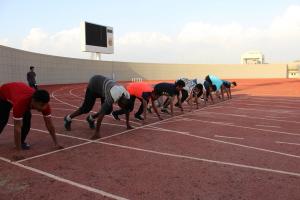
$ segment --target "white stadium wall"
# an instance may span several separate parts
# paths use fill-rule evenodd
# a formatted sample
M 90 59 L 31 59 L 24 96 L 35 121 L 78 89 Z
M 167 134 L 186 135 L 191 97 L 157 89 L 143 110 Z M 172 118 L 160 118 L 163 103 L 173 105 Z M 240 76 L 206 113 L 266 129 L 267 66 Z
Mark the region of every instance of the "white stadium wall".
M 26 81 L 26 74 L 29 70 L 29 66 L 35 66 L 37 75 L 37 80 L 39 84 L 53 84 L 76 83 L 82 83 L 87 82 L 92 75 L 97 74 L 101 74 L 110 77 L 114 76 L 116 80 L 129 81 L 132 77 L 141 78 L 144 80 L 173 80 L 179 77 L 195 78 L 196 77 L 203 78 L 208 74 L 214 74 L 224 79 L 229 78 L 287 78 L 288 73 L 286 64 L 245 65 L 239 64 L 226 65 L 222 64 L 215 65 L 209 64 L 161 64 L 139 63 L 99 61 L 69 58 L 54 56 L 39 54 L 20 50 L 3 46 L 0 45 L 0 83 L 16 81 Z

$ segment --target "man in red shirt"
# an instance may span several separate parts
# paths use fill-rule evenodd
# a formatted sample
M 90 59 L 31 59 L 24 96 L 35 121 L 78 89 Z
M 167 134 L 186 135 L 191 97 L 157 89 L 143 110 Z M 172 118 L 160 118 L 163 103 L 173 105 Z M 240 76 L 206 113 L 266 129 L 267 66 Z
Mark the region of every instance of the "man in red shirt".
M 162 119 L 159 114 L 155 105 L 154 102 L 158 97 L 153 91 L 153 87 L 149 84 L 142 82 L 137 82 L 133 83 L 130 83 L 126 88 L 130 95 L 130 113 L 133 109 L 136 98 L 141 102 L 138 112 L 135 113 L 135 118 L 139 119 L 140 120 L 146 120 L 146 109 L 149 102 L 151 99 L 152 106 L 157 115 L 160 120 L 162 120 Z M 121 110 L 113 111 L 112 113 L 113 117 L 117 120 L 120 120 L 119 115 L 125 114 L 125 110 L 123 109 L 119 109 Z M 140 117 L 143 112 L 144 118 Z
M 38 111 L 43 113 L 45 124 L 52 138 L 56 148 L 62 148 L 57 142 L 55 131 L 51 118 L 51 109 L 49 104 L 50 98 L 49 93 L 45 90 L 35 90 L 26 85 L 25 83 L 14 82 L 5 84 L 0 87 L 0 134 L 4 128 L 7 124 L 9 118 L 10 110 L 13 109 L 14 129 L 14 139 L 16 147 L 18 151 L 22 149 L 29 149 L 30 147 L 25 141 L 30 129 L 31 121 L 31 109 L 34 109 Z

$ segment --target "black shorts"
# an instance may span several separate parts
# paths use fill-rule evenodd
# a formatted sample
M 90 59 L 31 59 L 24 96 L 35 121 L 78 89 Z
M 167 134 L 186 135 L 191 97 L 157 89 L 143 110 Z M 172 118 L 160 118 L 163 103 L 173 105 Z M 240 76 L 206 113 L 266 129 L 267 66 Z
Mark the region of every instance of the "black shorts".
M 7 123 L 9 119 L 10 110 L 11 110 L 13 106 L 12 105 L 12 104 L 7 101 L 0 99 L 0 135 L 2 131 L 7 124 Z
M 209 89 L 211 85 L 207 80 L 206 82 L 205 80 L 204 85 L 205 90 L 209 90 Z
M 208 83 L 212 85 L 212 82 L 209 76 L 209 75 L 205 77 L 205 79 Z
M 97 98 L 101 98 L 101 103 L 103 103 L 105 99 L 100 97 L 94 93 L 88 88 L 86 90 L 84 101 L 80 108 L 79 108 L 82 113 L 86 113 L 90 112 L 93 108 L 93 107 L 95 104 Z
M 223 85 L 227 88 L 231 88 L 231 84 L 227 82 L 223 82 Z

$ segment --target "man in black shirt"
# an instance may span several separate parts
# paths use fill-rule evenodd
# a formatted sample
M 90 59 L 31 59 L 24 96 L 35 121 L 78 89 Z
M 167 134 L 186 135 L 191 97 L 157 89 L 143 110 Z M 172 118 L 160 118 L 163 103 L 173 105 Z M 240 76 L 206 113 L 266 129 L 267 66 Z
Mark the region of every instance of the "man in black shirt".
M 235 82 L 230 82 L 225 80 L 221 80 L 223 81 L 223 86 L 225 87 L 225 91 L 229 100 L 230 99 L 232 98 L 231 92 L 231 88 L 238 86 L 237 85 L 237 83 Z
M 36 77 L 36 73 L 34 71 L 34 66 L 30 66 L 30 70 L 27 74 L 27 79 L 29 86 L 35 89 L 36 90 L 37 90 Z
M 179 94 L 181 90 L 185 87 L 185 82 L 181 80 L 179 80 L 174 83 L 176 84 L 168 83 L 160 83 L 154 86 L 154 93 L 158 96 L 162 96 L 164 95 L 170 97 L 168 101 L 164 103 L 164 108 L 168 107 L 168 105 L 170 105 L 171 111 L 171 115 L 175 114 L 174 113 L 173 110 L 174 104 L 173 106 L 174 96 L 177 96 L 179 104 L 179 106 L 183 112 L 183 110 L 181 104 L 181 102 L 179 98 Z

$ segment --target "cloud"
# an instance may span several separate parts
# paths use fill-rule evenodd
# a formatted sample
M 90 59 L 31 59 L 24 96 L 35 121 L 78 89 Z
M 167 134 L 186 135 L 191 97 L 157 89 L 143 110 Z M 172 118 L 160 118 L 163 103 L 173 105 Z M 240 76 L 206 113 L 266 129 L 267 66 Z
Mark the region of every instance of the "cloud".
M 164 34 L 157 32 L 130 32 L 121 37 L 117 39 L 117 43 L 120 45 L 129 45 L 138 46 L 143 45 L 147 47 L 152 47 L 156 45 L 157 44 L 167 45 L 171 43 L 172 41 L 172 39 L 168 36 Z
M 39 28 L 32 28 L 27 36 L 23 39 L 22 44 L 22 49 L 35 52 L 48 54 L 55 55 L 71 57 L 79 57 L 81 58 L 85 56 L 80 50 L 80 27 L 66 30 L 61 31 L 56 33 L 50 34 Z
M 252 50 L 259 50 L 264 53 L 268 62 L 288 62 L 294 60 L 299 59 L 300 29 L 300 6 L 289 6 L 282 15 L 275 17 L 267 27 L 249 27 L 235 22 L 224 24 L 212 24 L 200 21 L 190 22 L 184 25 L 177 35 L 172 37 L 164 34 L 155 32 L 153 33 L 129 33 L 119 38 L 116 48 L 115 58 L 123 60 L 137 61 L 154 62 L 204 63 L 238 63 L 242 54 L 247 51 Z
M 0 39 L 0 45 L 7 46 L 9 46 L 9 40 L 6 38 L 2 38 L 4 39 Z
M 129 32 L 124 35 L 116 38 L 115 41 L 115 53 L 112 55 L 104 55 L 103 58 L 114 60 L 126 61 L 143 62 L 172 62 L 172 60 L 167 58 L 173 53 L 170 48 L 173 44 L 174 40 L 169 36 L 165 34 L 157 32 Z
M 242 54 L 247 51 L 252 50 L 261 50 L 265 55 L 267 62 L 288 62 L 293 60 L 300 59 L 299 51 L 300 37 L 300 6 L 295 5 L 287 8 L 284 13 L 276 17 L 265 27 L 251 27 L 235 22 L 224 24 L 213 24 L 201 21 L 190 22 L 185 24 L 175 35 L 170 35 L 159 32 L 129 32 L 119 36 L 115 35 L 115 53 L 112 55 L 103 55 L 103 59 L 113 60 L 141 62 L 156 62 L 179 63 L 238 63 Z M 80 31 L 79 26 L 71 29 L 61 31 L 57 33 L 50 34 L 38 28 L 33 28 L 22 42 L 23 49 L 42 53 L 82 58 L 87 56 L 88 54 L 80 52 Z

